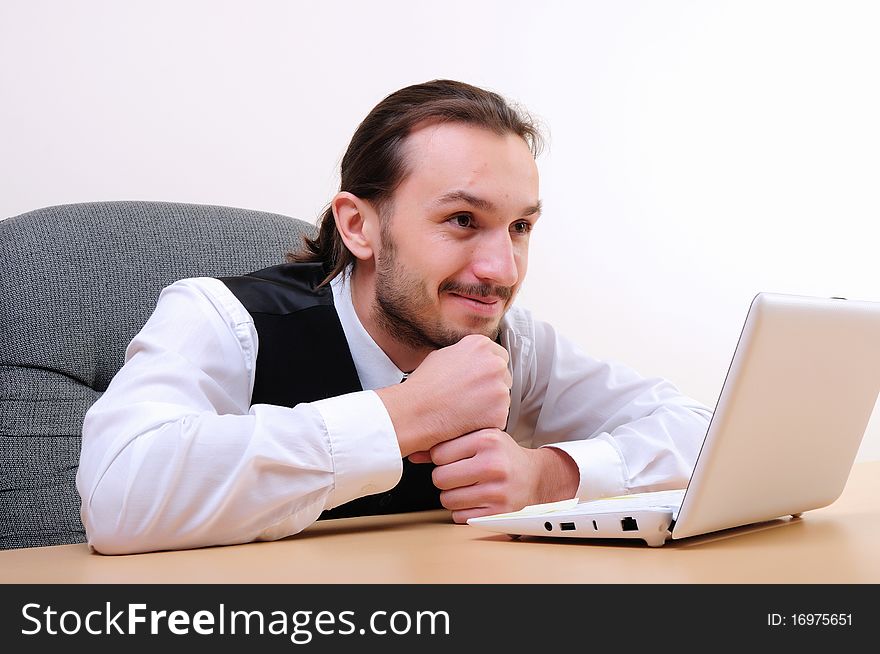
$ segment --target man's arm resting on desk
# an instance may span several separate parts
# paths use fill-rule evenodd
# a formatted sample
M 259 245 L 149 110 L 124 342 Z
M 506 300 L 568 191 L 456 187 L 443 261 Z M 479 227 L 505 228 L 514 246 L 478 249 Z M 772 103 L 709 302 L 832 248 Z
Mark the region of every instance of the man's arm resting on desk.
M 280 538 L 298 532 L 313 523 L 322 511 L 360 496 L 389 489 L 398 482 L 401 470 L 400 452 L 390 417 L 375 392 L 365 391 L 289 408 L 267 405 L 248 407 L 253 377 L 255 332 L 246 312 L 217 306 L 225 297 L 211 295 L 211 284 L 180 282 L 164 290 L 154 314 L 129 347 L 125 365 L 86 416 L 77 486 L 83 501 L 81 513 L 90 544 L 103 554 L 186 548 Z

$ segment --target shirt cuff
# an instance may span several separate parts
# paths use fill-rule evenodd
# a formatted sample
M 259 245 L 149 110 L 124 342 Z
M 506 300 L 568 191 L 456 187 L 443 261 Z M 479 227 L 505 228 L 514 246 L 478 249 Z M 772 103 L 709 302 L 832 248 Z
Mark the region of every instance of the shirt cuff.
M 580 480 L 576 495 L 581 501 L 627 494 L 625 467 L 622 458 L 614 446 L 599 436 L 591 439 L 548 444 L 541 447 L 552 447 L 562 450 L 571 456 L 579 470 Z
M 334 469 L 334 488 L 329 497 L 326 508 L 332 508 L 357 498 L 389 490 L 399 482 L 402 474 L 402 458 L 392 421 L 383 403 L 374 391 L 361 391 L 310 403 L 320 414 L 326 427 L 331 446 Z

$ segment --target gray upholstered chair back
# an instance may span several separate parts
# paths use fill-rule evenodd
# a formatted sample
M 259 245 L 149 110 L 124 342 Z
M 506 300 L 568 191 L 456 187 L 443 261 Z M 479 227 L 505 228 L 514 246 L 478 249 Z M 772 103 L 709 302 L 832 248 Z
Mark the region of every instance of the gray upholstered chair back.
M 0 221 L 0 475 L 0 549 L 84 542 L 75 482 L 84 414 L 122 365 L 125 348 L 150 315 L 161 289 L 179 278 L 241 274 L 283 262 L 285 252 L 301 247 L 301 234 L 315 232 L 312 224 L 280 215 L 226 207 L 152 202 L 103 202 L 49 207 Z

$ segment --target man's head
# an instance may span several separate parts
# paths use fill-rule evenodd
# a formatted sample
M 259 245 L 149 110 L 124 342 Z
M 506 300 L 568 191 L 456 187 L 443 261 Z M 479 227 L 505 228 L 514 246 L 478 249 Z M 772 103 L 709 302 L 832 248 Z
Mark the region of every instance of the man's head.
M 375 323 L 411 348 L 435 348 L 452 344 L 470 332 L 495 337 L 501 319 L 526 273 L 529 231 L 540 213 L 537 171 L 534 160 L 540 149 L 541 135 L 533 122 L 494 93 L 459 82 L 440 80 L 401 89 L 387 97 L 368 114 L 355 133 L 341 163 L 341 188 L 322 218 L 318 238 L 307 242 L 307 251 L 296 260 L 323 262 L 329 280 L 354 263 L 354 279 L 371 290 Z

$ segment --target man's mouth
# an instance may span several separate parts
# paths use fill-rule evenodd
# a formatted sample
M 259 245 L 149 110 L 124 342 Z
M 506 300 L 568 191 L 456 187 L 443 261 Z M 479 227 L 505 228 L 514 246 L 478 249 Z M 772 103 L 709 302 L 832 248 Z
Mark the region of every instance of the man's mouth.
M 493 304 L 499 301 L 499 298 L 492 296 L 485 296 L 473 295 L 457 293 L 453 293 L 453 294 L 463 298 L 468 299 L 485 304 Z
M 489 314 L 493 315 L 497 312 L 497 308 L 502 305 L 501 299 L 495 296 L 483 296 L 455 293 L 450 291 L 449 295 L 467 306 L 473 311 L 480 313 Z

